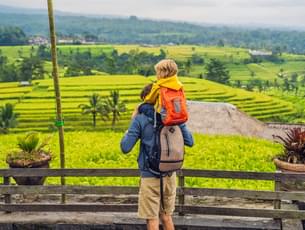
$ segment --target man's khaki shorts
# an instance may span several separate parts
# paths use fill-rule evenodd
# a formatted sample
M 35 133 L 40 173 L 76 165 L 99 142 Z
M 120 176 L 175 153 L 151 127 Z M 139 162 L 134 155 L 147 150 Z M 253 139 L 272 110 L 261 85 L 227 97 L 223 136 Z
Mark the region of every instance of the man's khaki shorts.
M 175 207 L 176 189 L 176 173 L 173 173 L 171 177 L 167 176 L 163 178 L 164 211 L 161 206 L 160 191 L 160 178 L 141 178 L 140 185 L 138 213 L 139 218 L 148 219 L 155 219 L 159 218 L 159 214 L 172 215 L 174 211 Z

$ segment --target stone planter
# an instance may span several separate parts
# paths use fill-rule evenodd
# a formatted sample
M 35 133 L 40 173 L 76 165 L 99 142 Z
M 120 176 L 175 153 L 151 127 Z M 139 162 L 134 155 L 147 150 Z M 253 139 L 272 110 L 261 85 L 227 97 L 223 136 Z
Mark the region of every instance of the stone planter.
M 21 160 L 17 161 L 7 162 L 8 163 L 10 168 L 49 168 L 49 161 L 51 160 L 51 156 L 47 154 L 42 154 L 42 156 L 40 160 L 38 161 L 28 163 L 30 164 L 26 164 Z M 46 177 L 42 177 L 39 176 L 35 177 L 13 177 L 17 184 L 20 185 L 43 185 L 45 181 Z

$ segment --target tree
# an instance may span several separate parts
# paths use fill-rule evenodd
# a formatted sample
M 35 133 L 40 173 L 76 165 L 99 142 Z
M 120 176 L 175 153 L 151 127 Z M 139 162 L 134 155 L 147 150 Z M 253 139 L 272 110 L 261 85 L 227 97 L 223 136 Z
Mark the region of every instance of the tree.
M 0 26 L 0 46 L 11 46 L 22 45 L 27 44 L 27 38 L 23 30 L 17 27 L 10 27 L 4 26 L 6 27 Z
M 99 94 L 95 93 L 89 98 L 89 105 L 87 104 L 80 104 L 78 107 L 82 109 L 82 114 L 92 114 L 93 124 L 94 129 L 96 126 L 96 118 L 99 112 L 100 114 L 101 110 L 101 96 Z
M 6 65 L 1 71 L 1 67 L 0 70 L 0 81 L 7 82 L 14 82 L 18 81 L 19 77 L 18 75 L 19 75 L 16 67 L 15 64 L 8 64 L 10 65 Z
M 301 78 L 300 82 L 302 87 L 304 87 L 305 85 L 305 73 Z
M 14 107 L 12 104 L 8 103 L 3 107 L 0 107 L 0 132 L 3 133 L 8 133 L 10 128 L 12 128 L 16 127 L 18 114 L 17 115 L 14 111 Z
M 109 115 L 110 113 L 112 116 L 112 128 L 114 128 L 116 122 L 119 121 L 119 116 L 120 118 L 121 113 L 126 112 L 126 105 L 124 101 L 120 101 L 119 95 L 119 91 L 117 90 L 115 90 L 110 92 L 110 96 L 104 99 L 101 104 L 101 112 L 102 116 L 105 121 L 111 119 Z
M 235 83 L 235 85 L 237 88 L 241 88 L 242 87 L 241 80 L 236 80 Z
M 19 72 L 20 70 L 20 75 L 19 80 L 24 81 L 30 81 L 34 79 L 43 79 L 45 73 L 43 61 L 38 57 L 36 56 L 32 56 L 34 57 L 23 58 L 23 59 L 20 65 Z
M 292 73 L 291 76 L 291 82 L 293 83 L 297 83 L 298 78 L 298 74 L 296 73 Z
M 270 81 L 268 80 L 266 80 L 264 86 L 265 84 L 265 87 L 266 89 L 270 88 Z
M 199 54 L 193 53 L 195 54 L 192 54 L 191 60 L 192 64 L 198 64 L 203 65 L 204 63 L 204 61 L 203 56 L 202 58 Z
M 273 48 L 272 53 L 273 55 L 277 55 L 281 56 L 282 54 L 282 48 L 279 46 L 277 46 Z
M 275 80 L 274 78 L 274 87 L 278 89 L 280 85 L 279 85 L 277 77 Z
M 191 70 L 192 64 L 191 60 L 188 59 L 185 64 L 185 69 L 184 67 L 185 70 L 185 72 L 188 76 Z
M 284 70 L 285 69 L 281 68 L 278 74 L 277 74 L 279 78 L 284 78 L 285 74 L 284 75 Z
M 258 79 L 251 79 L 249 82 L 250 85 L 253 86 L 252 90 L 254 87 L 258 87 L 257 88 L 259 91 L 260 93 L 263 89 L 263 84 L 262 80 Z M 250 91 L 252 91 L 251 89 Z
M 224 47 L 225 45 L 223 40 L 221 38 L 219 41 L 218 39 L 217 46 L 221 47 Z
M 222 62 L 216 59 L 211 59 L 209 63 L 207 64 L 206 69 L 207 73 L 206 74 L 206 79 L 209 80 L 214 81 L 225 84 L 228 84 L 229 82 L 230 77 L 229 72 L 225 66 Z
M 288 79 L 286 77 L 284 80 L 284 86 L 283 84 L 284 89 L 282 90 L 286 91 L 289 91 L 290 89 L 290 84 Z
M 160 61 L 161 60 L 166 58 L 166 51 L 165 53 L 164 49 L 160 49 L 160 53 L 158 57 L 159 57 Z
M 51 60 L 51 56 L 50 49 L 45 45 L 40 45 L 38 48 L 37 53 L 36 51 L 36 56 L 43 60 L 49 60 L 47 61 Z
M 253 83 L 252 82 L 248 82 L 246 85 L 246 90 L 251 91 L 253 91 L 254 87 Z

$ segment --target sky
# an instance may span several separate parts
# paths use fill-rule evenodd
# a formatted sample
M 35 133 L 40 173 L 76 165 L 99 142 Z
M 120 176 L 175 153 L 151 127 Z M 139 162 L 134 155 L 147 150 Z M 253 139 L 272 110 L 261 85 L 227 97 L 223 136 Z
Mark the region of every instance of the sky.
M 305 28 L 305 0 L 53 0 L 55 9 L 63 11 L 86 14 L 92 14 L 111 15 L 126 16 L 135 15 L 141 18 L 163 19 L 204 23 L 238 25 L 246 25 L 279 26 L 291 28 Z M 46 8 L 47 0 L 0 0 L 0 4 L 4 5 L 25 7 L 30 8 Z

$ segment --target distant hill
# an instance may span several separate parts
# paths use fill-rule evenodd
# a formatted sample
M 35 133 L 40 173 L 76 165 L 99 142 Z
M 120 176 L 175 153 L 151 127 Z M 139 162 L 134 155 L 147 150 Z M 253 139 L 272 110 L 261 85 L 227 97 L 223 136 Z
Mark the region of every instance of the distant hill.
M 181 44 L 194 44 L 217 45 L 221 46 L 225 45 L 260 49 L 262 48 L 272 50 L 274 49 L 294 53 L 305 53 L 305 32 L 301 31 L 296 31 L 263 29 L 243 28 L 220 26 L 196 25 L 189 23 L 151 20 L 134 17 L 124 18 L 115 18 L 107 16 L 97 16 L 79 15 L 63 12 L 56 12 L 56 26 L 58 34 L 65 35 L 82 36 L 90 34 L 98 37 L 98 41 L 109 43 L 121 43 L 126 44 L 130 43 L 159 44 L 166 44 L 170 43 Z M 47 11 L 38 9 L 30 9 L 0 6 L 0 26 L 16 26 L 21 28 L 28 36 L 33 35 L 48 35 L 48 26 Z
M 21 8 L 17 7 L 13 7 L 4 5 L 0 5 L 0 13 L 15 14 L 46 14 L 46 10 L 40 9 Z

